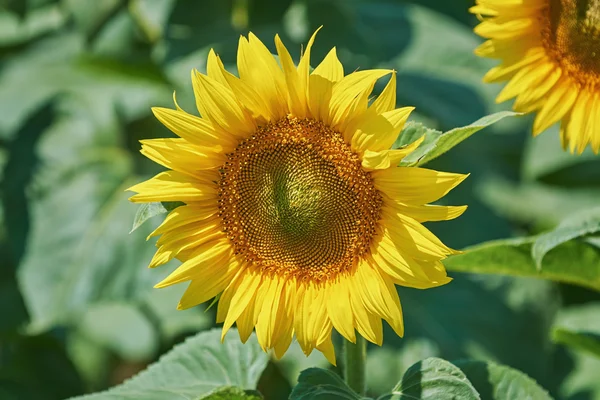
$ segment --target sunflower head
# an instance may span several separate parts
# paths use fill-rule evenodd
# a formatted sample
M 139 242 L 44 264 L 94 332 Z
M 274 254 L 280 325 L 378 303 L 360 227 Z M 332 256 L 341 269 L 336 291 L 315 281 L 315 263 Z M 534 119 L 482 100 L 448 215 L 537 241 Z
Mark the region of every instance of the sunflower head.
M 482 22 L 474 31 L 488 40 L 475 51 L 481 56 L 501 59 L 501 64 L 489 71 L 484 80 L 490 82 L 510 81 L 496 99 L 502 101 L 515 97 L 514 110 L 537 113 L 533 129 L 535 136 L 557 122 L 561 122 L 560 135 L 563 147 L 581 153 L 589 143 L 595 154 L 600 150 L 600 0 L 477 0 L 477 5 L 470 10 L 484 17 Z
M 180 138 L 142 141 L 142 153 L 169 170 L 131 188 L 134 202 L 179 201 L 186 204 L 173 210 L 151 236 L 161 235 L 151 268 L 177 258 L 183 263 L 156 287 L 190 282 L 178 308 L 188 308 L 219 296 L 217 320 L 223 323 L 223 336 L 235 322 L 243 342 L 255 328 L 259 342 L 265 350 L 273 348 L 278 358 L 284 354 L 295 336 L 306 355 L 316 348 L 335 364 L 331 334 L 333 327 L 349 340 L 356 341 L 356 331 L 373 343 L 382 344 L 382 318 L 401 336 L 403 332 L 402 314 L 395 284 L 425 289 L 450 282 L 440 261 L 453 252 L 420 223 L 427 221 L 447 220 L 459 216 L 466 207 L 432 206 L 426 204 L 439 199 L 466 177 L 419 168 L 397 167 L 401 159 L 414 150 L 420 141 L 400 149 L 390 149 L 413 108 L 395 108 L 395 72 L 383 69 L 360 71 L 345 75 L 334 48 L 313 71 L 309 71 L 312 36 L 297 66 L 278 37 L 274 39 L 280 63 L 252 33 L 239 41 L 237 66 L 239 77 L 228 73 L 214 51 L 208 53 L 207 74 L 191 73 L 199 117 L 178 109 L 153 108 L 155 116 Z M 377 100 L 368 99 L 377 80 L 390 75 L 388 84 Z

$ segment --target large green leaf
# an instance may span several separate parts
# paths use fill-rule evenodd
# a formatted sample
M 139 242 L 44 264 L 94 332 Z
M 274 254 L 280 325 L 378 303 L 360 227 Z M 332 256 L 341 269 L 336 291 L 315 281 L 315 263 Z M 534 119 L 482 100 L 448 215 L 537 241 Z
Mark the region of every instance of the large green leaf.
M 564 344 L 573 348 L 585 351 L 600 357 L 600 334 L 583 331 L 573 331 L 561 328 L 558 328 L 554 330 L 552 337 L 554 342 Z
M 394 382 L 400 377 L 414 364 L 427 358 L 438 356 L 440 353 L 440 349 L 433 340 L 422 338 L 418 338 L 405 341 L 398 350 L 389 346 L 375 347 L 371 347 L 367 355 L 366 379 L 369 392 L 376 394 L 381 394 L 389 392 L 392 382 Z M 385 368 L 380 367 L 385 364 Z
M 562 357 L 556 359 L 558 378 L 562 381 L 558 391 L 557 397 L 567 399 L 583 398 L 593 400 L 600 400 L 600 381 L 597 374 L 600 369 L 600 358 L 587 348 L 582 348 L 580 343 L 575 343 L 572 337 L 553 337 L 560 343 L 564 342 L 564 346 L 559 346 L 558 355 Z M 600 303 L 596 301 L 578 305 L 566 307 L 560 310 L 554 325 L 555 332 L 559 330 L 572 333 L 584 333 L 595 336 L 600 335 Z
M 159 342 L 158 332 L 154 330 L 152 324 L 144 314 L 132 304 L 120 303 L 106 303 L 92 306 L 84 315 L 78 325 L 78 329 L 81 334 L 101 345 L 126 360 L 134 362 L 142 362 L 152 359 L 158 350 Z
M 600 232 L 600 207 L 581 211 L 564 220 L 553 230 L 540 235 L 536 239 L 532 248 L 532 255 L 536 263 L 537 269 L 542 269 L 542 260 L 549 251 L 561 244 L 573 239 L 595 233 Z
M 598 205 L 598 198 L 600 198 L 600 189 L 596 187 L 574 188 L 565 188 L 541 184 L 536 182 L 528 182 L 517 184 L 496 176 L 492 176 L 479 182 L 475 189 L 475 191 L 479 198 L 498 214 L 506 219 L 533 226 L 539 229 L 548 229 L 553 227 L 569 216 L 576 210 L 589 209 Z
M 93 303 L 105 300 L 116 301 L 140 301 L 152 287 L 167 271 L 153 271 L 146 268 L 154 249 L 145 239 L 152 229 L 151 224 L 146 224 L 134 234 L 128 235 L 137 206 L 129 203 L 125 189 L 143 179 L 136 176 L 132 155 L 120 144 L 121 138 L 113 113 L 85 101 L 68 99 L 61 104 L 71 109 L 46 131 L 36 151 L 45 167 L 37 171 L 29 191 L 29 205 L 32 222 L 25 254 L 17 275 L 24 298 L 31 317 L 32 329 L 42 330 L 57 324 L 70 324 L 79 322 L 79 316 Z
M 519 371 L 509 367 L 490 362 L 470 360 L 454 362 L 453 364 L 460 368 L 479 393 L 482 399 L 491 400 L 510 400 L 519 399 L 542 400 L 551 400 L 550 395 L 531 378 Z
M 463 254 L 452 256 L 443 262 L 449 270 L 454 271 L 534 277 L 575 284 L 598 290 L 600 290 L 600 249 L 582 241 L 572 241 L 564 243 L 551 250 L 545 258 L 541 270 L 537 268 L 536 263 L 531 255 L 532 247 L 537 237 L 492 241 L 465 249 Z
M 402 165 L 409 166 L 421 166 L 445 153 L 468 138 L 475 133 L 509 116 L 517 116 L 522 114 L 506 111 L 504 111 L 486 116 L 464 127 L 456 128 L 444 133 L 429 129 L 420 129 L 420 131 L 425 133 L 425 140 L 416 150 L 402 160 Z M 408 138 L 406 143 L 403 137 L 404 133 L 401 133 L 399 139 L 399 146 L 413 141 L 415 126 L 409 126 Z
M 562 311 L 558 316 L 552 336 L 554 341 L 578 349 L 583 350 L 600 357 L 600 303 L 589 303 L 585 305 L 571 307 Z
M 428 353 L 446 359 L 476 358 L 490 360 L 519 369 L 545 385 L 552 365 L 550 330 L 560 302 L 555 286 L 549 282 L 541 280 L 489 275 L 468 276 L 450 271 L 453 281 L 441 287 L 424 291 L 402 287 L 398 288 L 404 314 L 405 334 L 402 339 L 398 338 L 391 329 L 386 329 L 384 334 L 386 346 L 406 349 L 415 341 L 430 341 L 431 345 L 424 344 Z
M 414 400 L 418 399 L 427 400 L 450 400 L 457 399 L 472 400 L 481 399 L 480 395 L 462 371 L 458 367 L 447 361 L 437 358 L 429 358 L 418 362 L 407 370 L 402 379 L 393 389 L 391 393 L 382 397 L 381 400 Z
M 340 399 L 349 400 L 360 400 L 363 398 L 353 391 L 338 375 L 331 371 L 317 368 L 311 368 L 301 372 L 298 383 L 294 388 L 290 396 L 290 400 L 336 400 Z
M 175 347 L 158 361 L 139 374 L 122 384 L 103 392 L 81 397 L 79 399 L 92 400 L 125 399 L 161 400 L 166 398 L 199 399 L 208 394 L 215 395 L 214 390 L 225 386 L 246 389 L 255 389 L 262 372 L 267 365 L 268 357 L 261 349 L 255 337 L 251 337 L 246 344 L 242 344 L 235 330 L 229 333 L 224 342 L 220 341 L 221 329 L 214 329 L 209 331 L 202 332 Z

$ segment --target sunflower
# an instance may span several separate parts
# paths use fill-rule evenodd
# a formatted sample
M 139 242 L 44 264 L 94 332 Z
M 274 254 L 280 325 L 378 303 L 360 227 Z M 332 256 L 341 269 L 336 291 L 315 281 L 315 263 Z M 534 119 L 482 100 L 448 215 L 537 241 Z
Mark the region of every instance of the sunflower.
M 382 69 L 360 71 L 345 75 L 334 47 L 311 73 L 309 67 L 313 34 L 297 67 L 278 36 L 274 37 L 280 63 L 254 34 L 240 38 L 237 59 L 239 78 L 227 72 L 214 50 L 208 54 L 207 75 L 192 70 L 193 89 L 200 118 L 177 109 L 153 108 L 154 116 L 180 138 L 143 140 L 141 153 L 169 170 L 131 188 L 133 202 L 181 201 L 185 204 L 173 210 L 150 236 L 161 235 L 150 268 L 177 258 L 183 263 L 156 287 L 190 281 L 177 308 L 185 309 L 218 297 L 217 322 L 223 322 L 223 336 L 235 322 L 242 341 L 246 341 L 254 328 L 263 350 L 273 349 L 277 358 L 283 356 L 294 336 L 307 356 L 316 347 L 332 363 L 336 363 L 331 337 L 333 327 L 350 342 L 357 340 L 355 331 L 373 343 L 382 344 L 382 319 L 386 320 L 398 335 L 403 336 L 403 318 L 395 284 L 422 289 L 442 285 L 450 281 L 440 260 L 454 253 L 420 223 L 427 221 L 449 220 L 462 214 L 466 207 L 431 206 L 466 177 L 422 168 L 397 167 L 399 161 L 417 147 L 420 141 L 399 149 L 390 149 L 413 108 L 395 108 L 396 86 L 394 71 Z M 381 95 L 371 103 L 369 97 L 377 80 L 391 75 Z
M 482 21 L 475 29 L 476 34 L 489 39 L 476 50 L 478 56 L 502 59 L 501 64 L 490 70 L 484 77 L 485 82 L 509 81 L 497 98 L 498 103 L 515 97 L 514 110 L 521 112 L 537 112 L 533 128 L 534 137 L 560 120 L 560 137 L 563 148 L 569 147 L 571 152 L 581 153 L 589 143 L 596 154 L 600 149 L 600 0 L 477 0 L 477 4 L 470 11 L 482 16 Z

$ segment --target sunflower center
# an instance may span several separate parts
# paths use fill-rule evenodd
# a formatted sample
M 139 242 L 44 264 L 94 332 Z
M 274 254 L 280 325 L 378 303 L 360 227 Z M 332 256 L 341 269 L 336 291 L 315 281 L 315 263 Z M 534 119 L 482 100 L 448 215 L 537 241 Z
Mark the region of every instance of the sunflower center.
M 563 69 L 569 76 L 582 85 L 594 87 L 600 83 L 600 0 L 549 0 L 549 5 L 543 23 L 544 27 L 542 36 L 544 46 L 552 57 Z
M 300 279 L 324 280 L 349 268 L 368 250 L 375 232 L 382 200 L 380 194 L 374 187 L 370 174 L 363 170 L 359 157 L 353 153 L 340 134 L 319 122 L 303 119 L 285 118 L 261 128 L 251 137 L 241 142 L 233 152 L 227 155 L 228 160 L 222 168 L 219 186 L 219 208 L 224 230 L 232 242 L 237 253 L 260 268 L 280 274 L 295 276 Z

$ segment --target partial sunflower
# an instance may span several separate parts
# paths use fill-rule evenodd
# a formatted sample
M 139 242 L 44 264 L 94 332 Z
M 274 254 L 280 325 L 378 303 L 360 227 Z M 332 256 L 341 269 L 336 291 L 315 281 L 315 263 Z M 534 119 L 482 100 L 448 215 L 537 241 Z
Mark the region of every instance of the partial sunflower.
M 487 82 L 509 81 L 497 98 L 498 103 L 515 97 L 514 110 L 521 112 L 537 112 L 533 128 L 533 136 L 537 135 L 559 121 L 561 142 L 564 149 L 569 147 L 571 152 L 581 153 L 589 143 L 595 154 L 600 151 L 600 0 L 477 0 L 477 4 L 470 11 L 481 16 L 483 20 L 475 29 L 476 33 L 488 40 L 475 51 L 478 56 L 501 59 L 501 64 L 488 72 L 483 79 Z
M 162 235 L 157 242 L 159 249 L 149 265 L 154 268 L 176 257 L 184 263 L 155 287 L 190 281 L 178 307 L 183 310 L 218 296 L 217 321 L 223 323 L 223 336 L 235 322 L 242 341 L 246 341 L 254 328 L 263 350 L 274 349 L 276 357 L 282 357 L 295 336 L 306 355 L 316 348 L 332 363 L 336 363 L 331 337 L 333 327 L 352 343 L 356 340 L 355 331 L 373 343 L 382 344 L 382 319 L 386 320 L 400 337 L 403 333 L 403 319 L 395 284 L 423 289 L 442 285 L 450 281 L 440 260 L 454 253 L 420 223 L 457 218 L 467 207 L 434 206 L 425 204 L 437 200 L 461 182 L 466 176 L 419 168 L 396 167 L 401 159 L 418 147 L 420 140 L 404 148 L 390 150 L 413 108 L 395 108 L 396 86 L 394 71 L 382 69 L 353 72 L 346 76 L 333 48 L 312 73 L 309 69 L 313 34 L 297 67 L 278 36 L 274 37 L 280 63 L 253 33 L 239 40 L 237 64 L 239 78 L 227 72 L 218 56 L 210 50 L 206 75 L 192 71 L 192 82 L 200 118 L 178 109 L 153 108 L 154 115 L 180 138 L 142 140 L 142 153 L 170 170 L 132 187 L 134 202 L 180 201 L 186 204 L 174 209 L 150 236 Z M 382 94 L 370 103 L 368 98 L 378 78 L 392 75 Z

